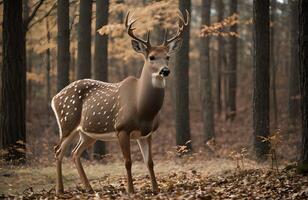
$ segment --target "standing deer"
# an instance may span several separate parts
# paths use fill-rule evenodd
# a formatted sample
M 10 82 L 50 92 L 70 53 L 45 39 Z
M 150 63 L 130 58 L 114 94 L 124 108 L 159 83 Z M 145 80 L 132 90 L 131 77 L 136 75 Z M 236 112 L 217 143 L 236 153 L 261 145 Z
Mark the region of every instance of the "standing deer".
M 62 166 L 62 160 L 67 147 L 79 133 L 79 141 L 72 152 L 72 156 L 79 175 L 87 191 L 94 192 L 83 169 L 80 159 L 82 152 L 92 145 L 98 140 L 106 141 L 111 140 L 117 140 L 123 153 L 127 175 L 127 190 L 130 194 L 134 192 L 131 170 L 130 140 L 137 140 L 145 163 L 149 171 L 153 192 L 158 192 L 158 187 L 153 168 L 153 164 L 151 152 L 151 135 L 159 126 L 157 115 L 162 106 L 164 97 L 165 79 L 170 73 L 168 66 L 169 57 L 180 49 L 182 41 L 182 36 L 189 22 L 189 14 L 186 10 L 186 22 L 183 16 L 179 11 L 179 27 L 177 33 L 171 38 L 167 40 L 167 31 L 166 31 L 163 44 L 159 46 L 152 46 L 150 43 L 150 32 L 148 32 L 146 41 L 134 35 L 134 28 L 132 27 L 136 20 L 129 17 L 129 11 L 126 17 L 125 24 L 128 34 L 132 39 L 132 46 L 135 51 L 142 54 L 144 58 L 144 65 L 140 78 L 129 77 L 118 83 L 109 83 L 88 79 L 80 80 L 73 82 L 53 97 L 51 104 L 56 117 L 59 128 L 60 138 L 59 144 L 55 146 L 55 152 L 57 171 L 57 178 L 56 193 L 63 193 Z

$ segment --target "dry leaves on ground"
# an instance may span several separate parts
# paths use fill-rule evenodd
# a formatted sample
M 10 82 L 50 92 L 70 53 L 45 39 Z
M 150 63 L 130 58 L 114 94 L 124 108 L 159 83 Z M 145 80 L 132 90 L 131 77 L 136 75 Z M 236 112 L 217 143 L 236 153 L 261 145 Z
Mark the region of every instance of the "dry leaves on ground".
M 95 191 L 95 194 L 89 194 L 84 191 L 80 185 L 73 188 L 68 188 L 65 194 L 56 196 L 54 189 L 37 191 L 31 187 L 27 189 L 21 194 L 3 194 L 0 198 L 15 198 L 32 199 L 47 198 L 70 199 L 304 199 L 308 198 L 308 177 L 296 173 L 295 168 L 287 169 L 287 168 L 278 173 L 273 171 L 262 169 L 238 170 L 228 171 L 221 175 L 203 176 L 200 172 L 193 170 L 186 172 L 181 171 L 177 172 L 171 172 L 158 178 L 160 189 L 160 193 L 155 195 L 151 191 L 149 176 L 136 176 L 134 182 L 137 193 L 130 195 L 126 193 L 125 188 L 126 183 L 124 178 L 119 178 L 115 181 L 110 181 L 109 177 L 105 176 L 101 179 L 91 181 Z

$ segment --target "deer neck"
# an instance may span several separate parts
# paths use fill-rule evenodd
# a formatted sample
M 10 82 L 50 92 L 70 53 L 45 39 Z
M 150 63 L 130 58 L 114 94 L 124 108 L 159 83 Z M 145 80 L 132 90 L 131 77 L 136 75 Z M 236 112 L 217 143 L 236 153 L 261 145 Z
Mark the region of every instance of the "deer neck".
M 162 107 L 164 96 L 164 84 L 165 84 L 163 79 L 159 80 L 156 80 L 159 82 L 154 83 L 153 80 L 153 76 L 147 65 L 147 63 L 145 63 L 140 77 L 138 82 L 137 103 L 137 111 L 140 118 L 149 120 L 154 119 L 154 118 Z M 163 87 L 158 86 L 161 84 Z M 159 81 L 163 81 L 161 83 Z M 154 85 L 157 84 L 159 85 Z

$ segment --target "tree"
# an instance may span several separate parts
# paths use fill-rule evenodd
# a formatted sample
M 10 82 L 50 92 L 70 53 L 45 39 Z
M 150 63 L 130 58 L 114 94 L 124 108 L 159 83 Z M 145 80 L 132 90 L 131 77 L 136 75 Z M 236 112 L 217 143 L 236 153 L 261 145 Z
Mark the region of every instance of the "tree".
M 1 79 L 2 85 L 1 89 L 0 110 L 0 149 L 8 149 L 9 153 L 7 158 L 19 161 L 24 161 L 25 155 L 26 129 L 25 117 L 26 111 L 26 76 L 25 53 L 24 29 L 22 15 L 22 1 L 13 1 L 7 0 L 3 2 L 4 6 L 3 17 L 3 65 L 1 75 L 2 75 Z
M 81 0 L 80 3 L 80 11 L 78 27 L 78 43 L 77 64 L 77 79 L 91 78 L 91 27 L 92 5 L 92 1 L 86 0 Z
M 108 81 L 108 36 L 106 35 L 100 35 L 97 31 L 95 34 L 95 45 L 94 66 L 94 79 L 104 81 Z M 108 24 L 108 16 L 109 4 L 109 0 L 97 0 L 96 3 L 96 30 L 100 29 L 103 26 Z M 94 146 L 94 157 L 99 159 L 101 155 L 105 155 L 106 151 L 105 143 L 101 141 L 97 141 Z
M 299 11 L 299 44 L 300 76 L 300 82 L 301 100 L 302 122 L 302 143 L 301 147 L 300 166 L 301 170 L 308 173 L 308 77 L 308 48 L 307 44 L 308 32 L 308 2 L 304 0 L 299 0 L 299 7 L 298 5 Z
M 277 4 L 276 0 L 271 0 L 271 22 L 272 24 L 270 30 L 270 57 L 271 73 L 270 71 L 271 77 L 271 84 L 270 82 L 271 88 L 272 108 L 274 116 L 274 127 L 277 128 L 277 115 L 278 110 L 277 106 L 276 83 L 276 69 L 275 50 L 275 36 L 276 16 L 276 10 Z
M 28 72 L 32 72 L 32 58 L 33 50 L 31 49 L 29 50 L 29 54 L 28 56 L 27 49 L 27 44 L 26 42 L 28 29 L 29 30 L 31 26 L 32 28 L 33 23 L 30 25 L 34 18 L 36 16 L 39 9 L 43 4 L 44 2 L 44 0 L 39 0 L 39 1 L 33 8 L 32 12 L 30 12 L 31 9 L 29 5 L 29 0 L 23 0 L 23 22 L 22 20 L 23 28 L 23 39 L 25 48 L 23 50 L 24 59 L 24 63 L 26 67 Z M 32 82 L 33 81 L 29 80 L 27 82 L 27 99 L 29 104 L 31 104 L 32 100 Z M 32 110 L 28 109 L 26 111 L 28 115 L 31 111 Z
M 291 17 L 290 24 L 291 29 L 290 36 L 290 54 L 291 54 L 290 58 L 289 79 L 289 90 L 288 111 L 289 125 L 291 131 L 296 125 L 298 120 L 299 120 L 300 106 L 300 101 L 299 95 L 300 97 L 299 76 L 299 64 L 298 41 L 298 29 L 299 31 L 298 22 L 298 0 L 291 0 L 290 2 L 289 0 L 290 8 L 290 19 Z
M 215 137 L 214 126 L 213 106 L 212 97 L 212 85 L 211 81 L 210 62 L 210 36 L 201 38 L 200 44 L 201 42 L 200 49 L 200 77 L 201 91 L 202 113 L 203 127 L 204 141 L 206 142 Z M 201 11 L 202 14 L 201 19 L 201 24 L 209 26 L 210 25 L 211 5 L 211 0 L 202 0 Z
M 253 92 L 253 123 L 254 145 L 254 149 L 256 153 L 257 158 L 261 159 L 265 159 L 268 153 L 269 149 L 269 143 L 263 141 L 262 137 L 267 137 L 269 134 L 269 91 L 270 81 L 269 79 L 270 75 L 269 71 L 270 61 L 269 55 L 270 55 L 270 45 L 269 20 L 269 0 L 260 1 L 254 0 L 253 3 L 253 20 L 254 28 L 253 32 L 254 42 L 254 51 L 253 78 L 254 85 Z
M 190 134 L 189 113 L 189 54 L 190 23 L 187 28 L 183 34 L 183 41 L 181 49 L 177 54 L 175 60 L 175 94 L 176 98 L 175 107 L 175 112 L 176 134 L 176 141 L 177 145 L 186 145 L 191 150 L 191 144 L 187 143 L 191 138 Z M 191 0 L 179 0 L 179 8 L 182 13 L 186 15 L 185 8 L 190 14 L 191 8 Z
M 236 115 L 236 103 L 237 83 L 237 37 L 233 36 L 232 35 L 230 39 L 229 54 L 229 62 L 228 67 L 229 65 L 228 92 L 228 99 L 227 104 L 228 102 L 227 109 L 227 118 L 233 121 Z M 230 15 L 237 14 L 237 4 L 238 6 L 237 0 L 231 0 L 230 3 Z M 230 32 L 238 33 L 237 32 L 237 24 L 234 24 L 234 25 L 230 27 Z
M 58 3 L 57 10 L 57 19 L 58 33 L 57 44 L 58 48 L 57 63 L 57 91 L 59 91 L 63 88 L 69 84 L 69 74 L 70 52 L 70 41 L 69 20 L 69 0 L 58 0 L 57 3 Z
M 47 104 L 47 111 L 49 115 L 50 107 L 50 103 L 51 91 L 50 93 L 51 85 L 50 75 L 51 65 L 51 53 L 50 48 L 47 48 L 46 51 L 46 99 L 48 103 Z M 49 20 L 47 16 L 46 18 L 46 33 L 47 43 L 50 44 L 51 37 L 49 25 Z
M 221 114 L 222 104 L 221 100 L 222 80 L 222 68 L 224 59 L 225 51 L 224 52 L 225 44 L 225 39 L 221 36 L 219 37 L 218 38 L 218 48 L 217 63 L 217 67 L 216 74 L 217 72 L 216 87 L 216 100 L 217 114 L 219 115 Z M 218 15 L 217 13 L 218 22 L 220 22 L 223 20 L 224 10 L 224 5 L 223 0 L 218 0 L 217 2 L 216 0 L 217 11 Z M 210 12 L 210 9 L 207 9 L 206 12 Z M 204 16 L 205 18 L 207 14 L 205 14 L 204 12 L 201 14 L 206 15 Z M 208 20 L 210 21 L 210 17 Z

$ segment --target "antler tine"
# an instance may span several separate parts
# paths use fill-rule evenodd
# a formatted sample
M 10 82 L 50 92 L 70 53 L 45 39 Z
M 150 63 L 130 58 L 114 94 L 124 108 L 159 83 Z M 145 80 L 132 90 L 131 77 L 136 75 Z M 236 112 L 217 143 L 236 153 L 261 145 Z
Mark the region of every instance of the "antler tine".
M 186 21 L 185 24 L 184 22 L 185 26 L 187 26 L 190 20 L 190 16 L 188 11 L 189 10 L 185 9 L 186 13 Z
M 128 35 L 135 40 L 140 42 L 147 46 L 148 47 L 152 46 L 150 44 L 150 31 L 148 31 L 147 37 L 147 41 L 142 40 L 144 39 L 138 38 L 138 37 L 134 35 L 133 30 L 135 30 L 135 28 L 132 28 L 133 24 L 138 20 L 136 19 L 130 19 L 129 16 L 130 12 L 129 10 L 126 16 L 125 22 L 125 26 L 127 30 Z
M 184 17 L 181 11 L 178 10 L 177 15 L 178 13 L 179 23 L 179 27 L 177 32 L 175 36 L 174 36 L 168 40 L 167 37 L 166 33 L 165 32 L 165 36 L 163 44 L 164 45 L 166 46 L 167 45 L 173 41 L 179 38 L 180 36 L 181 38 L 184 32 L 184 29 L 188 26 L 189 20 L 189 14 L 188 10 L 184 10 L 186 11 L 186 20 L 185 22 Z
M 182 24 L 186 26 L 187 26 L 189 22 L 190 17 L 189 14 L 188 10 L 186 9 L 185 8 L 186 16 L 186 20 L 185 22 L 183 14 L 179 9 L 177 12 L 178 16 L 180 20 L 180 22 L 184 23 Z

